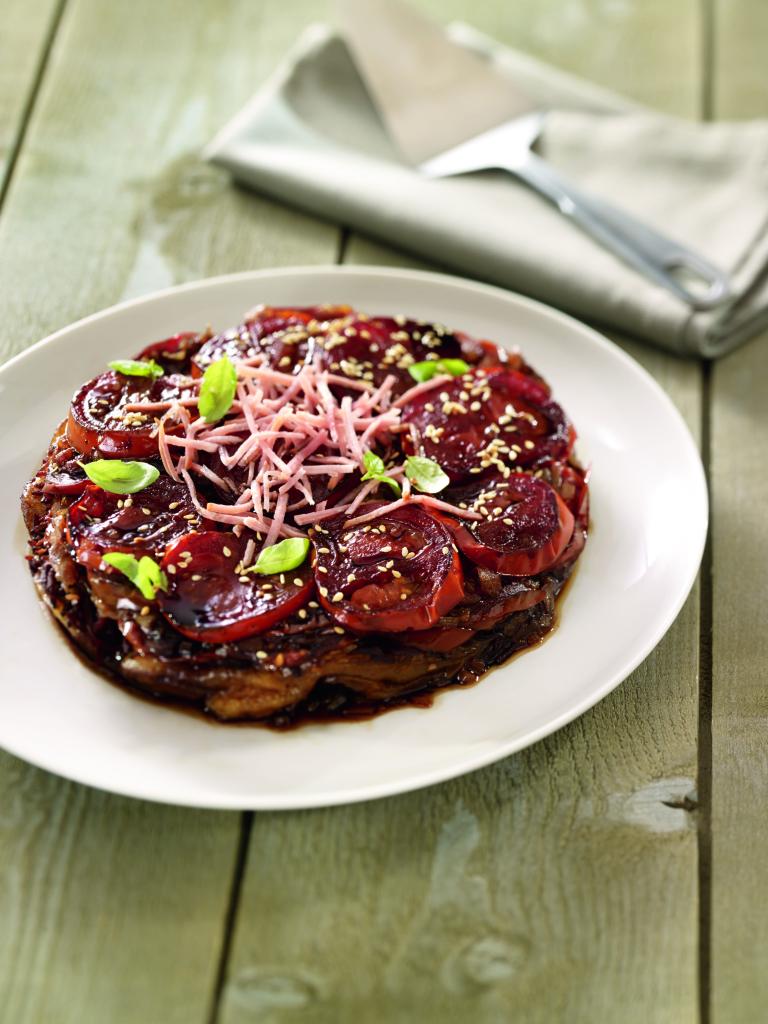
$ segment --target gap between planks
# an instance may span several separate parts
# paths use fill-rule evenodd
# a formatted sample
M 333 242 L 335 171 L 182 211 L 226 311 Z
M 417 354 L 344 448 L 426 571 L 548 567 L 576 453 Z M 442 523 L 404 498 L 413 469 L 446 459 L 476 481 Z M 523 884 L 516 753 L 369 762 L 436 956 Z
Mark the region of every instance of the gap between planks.
M 37 64 L 21 114 L 17 131 L 12 141 L 4 175 L 0 183 L 0 211 L 2 211 L 15 171 L 18 158 L 23 148 L 27 130 L 40 90 L 63 16 L 67 0 L 57 0 L 40 52 Z
M 713 560 L 712 555 L 713 533 L 713 503 L 710 499 L 710 520 L 700 572 L 698 726 L 697 748 L 698 752 L 698 855 L 699 937 L 699 1012 L 701 1024 L 711 1024 L 712 844 L 712 704 L 713 669 L 712 635 L 713 629 Z M 701 80 L 700 117 L 704 122 L 714 119 L 714 71 L 716 51 L 716 20 L 713 0 L 700 0 L 701 42 Z M 712 369 L 710 361 L 701 360 L 701 455 L 709 495 L 711 488 Z

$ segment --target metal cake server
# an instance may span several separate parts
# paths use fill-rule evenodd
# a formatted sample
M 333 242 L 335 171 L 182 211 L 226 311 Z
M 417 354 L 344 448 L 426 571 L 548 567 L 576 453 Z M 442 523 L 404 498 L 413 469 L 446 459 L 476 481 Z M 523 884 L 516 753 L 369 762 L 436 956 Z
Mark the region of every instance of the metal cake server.
M 555 205 L 563 215 L 628 264 L 699 311 L 712 308 L 730 298 L 730 285 L 726 274 L 708 260 L 605 201 L 581 191 L 532 150 L 547 115 L 486 60 L 450 40 L 440 28 L 399 0 L 336 0 L 344 35 L 364 80 L 388 130 L 404 157 L 428 177 L 443 177 L 490 169 L 506 170 Z

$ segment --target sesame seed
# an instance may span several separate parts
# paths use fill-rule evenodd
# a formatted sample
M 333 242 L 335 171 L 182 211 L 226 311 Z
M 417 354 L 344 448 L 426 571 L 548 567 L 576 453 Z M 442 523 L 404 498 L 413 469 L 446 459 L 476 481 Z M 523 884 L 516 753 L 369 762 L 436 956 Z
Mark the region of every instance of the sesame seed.
M 176 567 L 174 564 L 169 564 L 166 571 L 170 574 L 173 575 L 177 572 Z
M 242 575 L 238 578 L 241 583 L 248 583 L 250 582 L 250 578 L 248 576 Z
M 201 580 L 202 576 L 199 574 L 194 574 L 191 576 L 191 580 L 196 582 Z
M 298 615 L 300 619 L 305 620 L 307 617 L 307 611 L 303 608 L 298 611 Z
M 318 566 L 318 571 L 327 574 L 329 570 L 328 569 L 327 567 L 323 566 Z
M 293 582 L 295 586 L 300 587 L 304 584 L 302 579 L 297 577 L 298 578 L 294 578 Z
M 326 597 L 328 596 L 328 589 L 324 587 L 321 586 L 318 588 L 321 595 L 321 596 Z
M 319 605 L 316 601 L 312 600 L 308 603 L 309 608 L 318 609 Z
M 338 603 L 344 599 L 344 595 L 342 591 L 337 591 L 334 595 L 332 599 L 333 603 Z
M 225 557 L 230 557 L 232 553 L 230 548 L 226 546 L 224 546 L 222 550 Z
M 345 632 L 343 628 L 338 626 L 334 626 L 334 632 L 340 635 L 344 635 L 344 631 Z
M 262 650 L 258 650 L 256 653 L 256 657 L 260 660 L 264 660 L 268 657 L 267 652 L 266 652 Z
M 149 606 L 146 605 L 142 607 L 140 611 L 140 615 L 145 616 L 149 615 L 150 614 L 150 610 Z

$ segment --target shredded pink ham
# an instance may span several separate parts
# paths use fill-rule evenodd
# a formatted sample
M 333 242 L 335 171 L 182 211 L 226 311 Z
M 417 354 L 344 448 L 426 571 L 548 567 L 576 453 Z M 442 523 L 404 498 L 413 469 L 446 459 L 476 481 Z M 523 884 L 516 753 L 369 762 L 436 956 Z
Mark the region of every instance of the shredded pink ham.
M 439 386 L 450 382 L 454 379 L 450 375 L 442 374 L 434 377 L 427 381 L 418 384 L 408 390 L 393 403 L 393 407 L 400 409 L 415 398 Z
M 298 373 L 285 373 L 264 365 L 261 356 L 237 362 L 238 379 L 235 401 L 223 419 L 211 424 L 195 414 L 196 399 L 191 397 L 156 403 L 135 403 L 132 409 L 158 413 L 158 447 L 167 475 L 186 483 L 194 506 L 207 520 L 230 525 L 239 533 L 247 529 L 268 546 L 282 537 L 305 536 L 301 529 L 343 513 L 353 527 L 413 501 L 443 512 L 469 519 L 481 517 L 429 496 L 411 493 L 411 485 L 400 468 L 390 470 L 388 475 L 402 486 L 402 496 L 356 518 L 359 507 L 382 486 L 377 480 L 360 482 L 340 504 L 328 509 L 327 497 L 342 479 L 364 471 L 364 455 L 373 445 L 383 445 L 403 428 L 400 409 L 411 399 L 452 379 L 441 376 L 415 386 L 394 402 L 392 392 L 397 379 L 391 374 L 380 385 L 336 375 L 311 364 L 304 365 Z M 193 476 L 205 478 L 233 496 L 233 505 L 217 502 L 201 503 Z M 249 564 L 256 552 L 249 537 L 245 564 Z

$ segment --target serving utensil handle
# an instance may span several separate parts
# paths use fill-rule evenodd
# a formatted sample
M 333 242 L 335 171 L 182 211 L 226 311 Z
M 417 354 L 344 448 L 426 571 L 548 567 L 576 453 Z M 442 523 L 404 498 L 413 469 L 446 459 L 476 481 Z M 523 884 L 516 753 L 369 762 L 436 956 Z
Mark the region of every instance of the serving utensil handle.
M 719 268 L 700 255 L 642 223 L 629 214 L 576 188 L 545 161 L 531 152 L 525 160 L 512 163 L 505 168 L 558 207 L 561 213 L 626 262 L 687 303 L 695 310 L 709 310 L 727 301 L 731 295 L 731 286 L 727 275 Z

